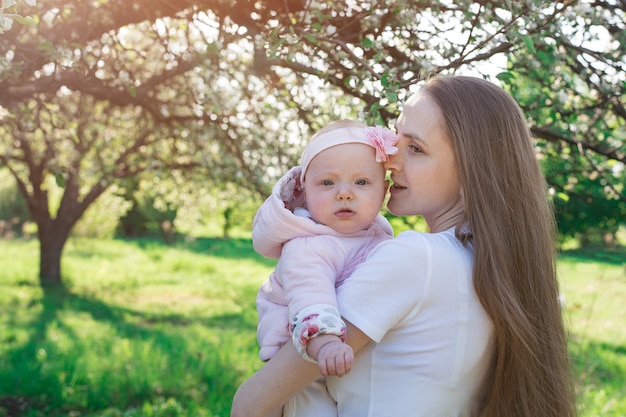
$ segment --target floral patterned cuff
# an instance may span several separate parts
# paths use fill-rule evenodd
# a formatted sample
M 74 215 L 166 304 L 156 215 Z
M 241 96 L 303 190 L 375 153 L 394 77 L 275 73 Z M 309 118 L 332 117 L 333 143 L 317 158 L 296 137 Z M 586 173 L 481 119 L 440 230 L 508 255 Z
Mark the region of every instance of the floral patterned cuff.
M 298 312 L 291 321 L 290 328 L 292 336 L 293 342 L 299 354 L 306 360 L 310 362 L 317 363 L 314 359 L 307 354 L 307 345 L 310 340 L 318 335 L 331 334 L 338 336 L 344 343 L 346 340 L 347 328 L 338 311 L 333 305 L 317 304 L 306 308 Z

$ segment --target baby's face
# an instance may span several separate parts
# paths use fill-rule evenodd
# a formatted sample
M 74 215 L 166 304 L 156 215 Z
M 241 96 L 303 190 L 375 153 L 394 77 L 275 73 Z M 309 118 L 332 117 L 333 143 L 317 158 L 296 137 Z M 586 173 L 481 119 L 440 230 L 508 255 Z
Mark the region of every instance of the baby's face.
M 385 171 L 381 163 L 376 162 L 374 148 L 360 143 L 347 143 L 328 148 L 316 155 L 311 161 L 306 174 L 304 185 L 307 207 L 315 220 L 343 233 L 352 233 L 369 227 L 381 209 L 386 192 Z

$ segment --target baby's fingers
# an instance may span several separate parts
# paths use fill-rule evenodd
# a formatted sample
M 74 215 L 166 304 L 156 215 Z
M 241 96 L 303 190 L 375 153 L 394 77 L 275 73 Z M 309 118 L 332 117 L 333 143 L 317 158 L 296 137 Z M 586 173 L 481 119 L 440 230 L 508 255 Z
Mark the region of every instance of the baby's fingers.
M 352 368 L 354 360 L 354 355 L 352 349 L 347 345 L 343 343 L 335 343 L 324 346 L 318 353 L 318 369 L 323 376 L 345 376 Z

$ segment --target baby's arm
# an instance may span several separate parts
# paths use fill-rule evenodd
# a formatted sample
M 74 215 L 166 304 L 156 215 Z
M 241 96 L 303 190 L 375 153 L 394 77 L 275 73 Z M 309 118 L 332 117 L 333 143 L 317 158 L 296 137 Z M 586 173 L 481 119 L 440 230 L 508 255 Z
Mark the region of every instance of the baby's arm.
M 311 362 L 317 362 L 321 374 L 325 376 L 333 375 L 342 376 L 351 370 L 354 356 L 352 349 L 344 343 L 346 339 L 346 326 L 339 313 L 336 302 L 335 283 L 337 276 L 344 266 L 344 258 L 335 254 L 341 253 L 341 249 L 334 240 L 324 236 L 318 236 L 314 238 L 295 239 L 287 243 L 283 248 L 281 261 L 277 269 L 289 305 L 290 329 L 294 345 L 303 358 Z M 312 340 L 316 340 L 314 349 L 308 347 Z
M 306 348 L 308 355 L 317 361 L 318 369 L 323 376 L 343 376 L 350 372 L 354 361 L 354 354 L 352 348 L 347 344 L 342 341 L 340 337 L 332 334 L 322 334 L 311 339 L 308 343 Z

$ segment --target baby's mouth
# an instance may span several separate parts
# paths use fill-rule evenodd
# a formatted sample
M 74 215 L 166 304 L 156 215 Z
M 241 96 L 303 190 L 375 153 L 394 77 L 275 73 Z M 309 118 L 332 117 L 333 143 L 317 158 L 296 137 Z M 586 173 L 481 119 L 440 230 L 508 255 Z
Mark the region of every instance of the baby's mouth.
M 339 210 L 334 214 L 340 218 L 351 218 L 355 213 L 354 211 L 348 208 L 343 208 Z

